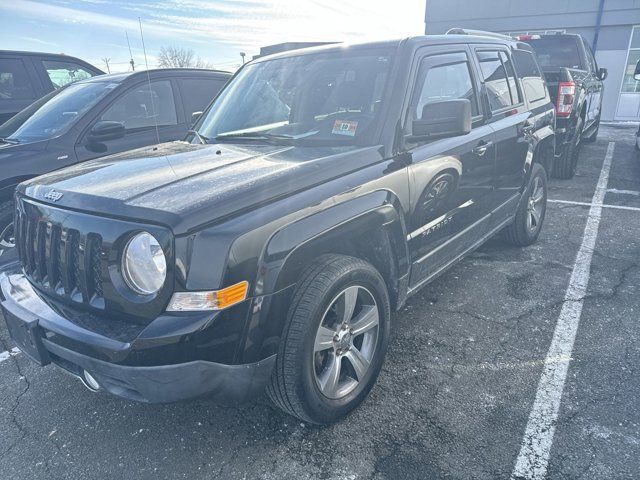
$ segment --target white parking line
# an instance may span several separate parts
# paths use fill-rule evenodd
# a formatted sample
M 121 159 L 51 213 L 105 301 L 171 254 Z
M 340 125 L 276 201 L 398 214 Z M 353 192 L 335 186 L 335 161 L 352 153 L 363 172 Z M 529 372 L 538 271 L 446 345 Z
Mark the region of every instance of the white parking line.
M 613 188 L 609 189 L 607 189 L 607 193 L 621 194 L 628 195 L 640 196 L 640 192 L 639 191 L 625 190 L 621 190 Z
M 20 353 L 20 350 L 16 347 L 15 347 L 8 351 L 6 351 L 0 352 L 0 363 L 1 363 L 7 360 L 11 357 L 16 355 Z
M 594 206 L 593 203 L 573 201 L 556 199 L 548 199 L 547 201 L 551 203 L 565 204 L 572 205 L 590 207 Z M 600 207 L 605 208 L 624 210 L 631 211 L 640 211 L 640 207 L 634 207 L 615 205 L 605 204 L 601 204 Z
M 609 142 L 606 154 L 589 212 L 581 246 L 578 252 L 567 289 L 565 294 L 564 301 L 547 355 L 547 359 L 571 357 L 573 347 L 589 280 L 591 264 L 601 216 L 603 201 L 605 196 L 614 149 L 615 142 Z M 550 451 L 552 445 L 559 408 L 569 365 L 569 362 L 546 362 L 543 370 L 518 456 L 510 479 L 543 479 L 546 474 Z

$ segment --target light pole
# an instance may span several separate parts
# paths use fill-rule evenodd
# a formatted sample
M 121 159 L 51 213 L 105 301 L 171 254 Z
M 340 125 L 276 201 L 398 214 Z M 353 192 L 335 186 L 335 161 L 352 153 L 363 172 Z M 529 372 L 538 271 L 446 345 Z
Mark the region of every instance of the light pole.
M 242 63 L 244 66 L 245 61 L 245 57 L 246 53 L 244 52 L 240 52 L 240 56 L 242 57 Z

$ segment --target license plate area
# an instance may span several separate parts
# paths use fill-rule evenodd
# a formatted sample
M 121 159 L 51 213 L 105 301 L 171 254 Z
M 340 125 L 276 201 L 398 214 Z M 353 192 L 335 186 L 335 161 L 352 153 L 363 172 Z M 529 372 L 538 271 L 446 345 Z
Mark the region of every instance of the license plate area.
M 5 308 L 3 308 L 3 313 L 10 336 L 21 351 L 35 362 L 42 366 L 47 365 L 51 361 L 42 340 L 44 335 L 42 328 L 38 324 L 38 319 L 34 317 L 25 320 L 17 317 Z

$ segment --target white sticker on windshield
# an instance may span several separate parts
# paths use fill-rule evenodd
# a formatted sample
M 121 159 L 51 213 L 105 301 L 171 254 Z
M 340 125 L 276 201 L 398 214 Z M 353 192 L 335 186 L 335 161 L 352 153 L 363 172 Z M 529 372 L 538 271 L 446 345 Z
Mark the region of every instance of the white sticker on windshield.
M 348 121 L 336 120 L 332 129 L 332 133 L 338 135 L 355 136 L 356 131 L 358 122 L 354 121 Z

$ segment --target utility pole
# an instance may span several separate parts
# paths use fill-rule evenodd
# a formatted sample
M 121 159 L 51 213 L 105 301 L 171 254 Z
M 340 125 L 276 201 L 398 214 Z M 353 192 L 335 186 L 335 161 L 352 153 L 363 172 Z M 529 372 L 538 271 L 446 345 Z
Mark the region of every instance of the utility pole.
M 242 57 L 242 63 L 244 66 L 245 61 L 245 57 L 246 53 L 244 52 L 240 52 L 240 56 Z
M 102 58 L 102 61 L 105 63 L 107 71 L 110 75 L 110 72 L 111 74 L 109 64 L 110 58 Z
M 129 40 L 127 31 L 125 29 L 125 33 L 127 41 L 129 51 L 130 55 L 130 64 L 133 72 L 134 70 L 135 72 L 135 66 L 134 61 L 132 55 L 131 48 Z

